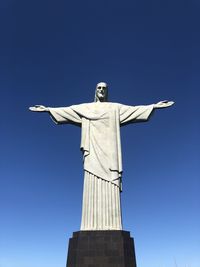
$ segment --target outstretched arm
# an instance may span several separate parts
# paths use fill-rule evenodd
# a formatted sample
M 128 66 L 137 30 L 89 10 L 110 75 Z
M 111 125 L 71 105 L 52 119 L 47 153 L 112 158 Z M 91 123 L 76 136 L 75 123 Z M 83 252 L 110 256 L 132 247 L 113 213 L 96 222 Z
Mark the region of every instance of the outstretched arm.
M 174 104 L 174 102 L 165 100 L 166 101 L 161 101 L 156 104 L 147 105 L 137 106 L 133 106 L 121 105 L 120 110 L 120 123 L 122 126 L 131 123 L 143 121 L 147 121 L 150 117 L 155 109 L 164 108 L 169 107 Z
M 80 126 L 82 121 L 81 122 L 81 118 L 71 107 L 66 107 L 54 108 L 46 107 L 42 105 L 36 105 L 32 107 L 29 107 L 29 111 L 30 110 L 34 112 L 48 112 L 53 120 L 56 124 L 63 124 L 67 123 L 74 124 Z

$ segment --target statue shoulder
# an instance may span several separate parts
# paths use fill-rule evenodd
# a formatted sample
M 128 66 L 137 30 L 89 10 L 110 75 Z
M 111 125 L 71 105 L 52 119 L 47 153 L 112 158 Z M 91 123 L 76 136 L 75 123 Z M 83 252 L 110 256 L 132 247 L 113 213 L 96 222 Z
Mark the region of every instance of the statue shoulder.
M 77 112 L 91 111 L 91 112 L 95 110 L 105 110 L 103 111 L 110 110 L 119 110 L 122 105 L 118 103 L 108 102 L 93 102 L 89 103 L 85 103 L 74 105 L 71 106 L 72 109 Z
M 107 102 L 110 107 L 114 109 L 121 109 L 119 108 L 123 105 L 122 104 L 114 102 Z
M 77 104 L 69 106 L 72 108 L 82 108 L 80 109 L 84 108 L 88 108 L 92 106 L 94 104 L 92 103 L 80 103 L 82 104 Z

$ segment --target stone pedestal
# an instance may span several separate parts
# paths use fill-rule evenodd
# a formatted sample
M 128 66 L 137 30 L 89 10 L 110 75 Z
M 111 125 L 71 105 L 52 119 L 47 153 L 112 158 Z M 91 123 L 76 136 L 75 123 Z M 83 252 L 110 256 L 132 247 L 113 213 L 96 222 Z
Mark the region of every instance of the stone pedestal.
M 69 241 L 69 245 L 67 263 L 66 267 L 136 267 L 136 263 L 133 238 L 130 237 L 130 232 L 117 230 L 113 230 L 109 231 L 84 231 L 74 232 L 72 237 Z

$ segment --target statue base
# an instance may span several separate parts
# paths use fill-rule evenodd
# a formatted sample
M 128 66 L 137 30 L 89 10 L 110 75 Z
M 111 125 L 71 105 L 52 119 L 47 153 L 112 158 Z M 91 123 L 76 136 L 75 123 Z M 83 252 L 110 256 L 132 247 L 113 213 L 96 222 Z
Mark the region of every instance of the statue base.
M 68 255 L 66 267 L 136 267 L 136 261 L 135 256 L 134 243 L 133 238 L 130 237 L 130 232 L 117 230 L 111 230 L 109 231 L 84 231 L 74 232 L 72 237 L 69 241 Z

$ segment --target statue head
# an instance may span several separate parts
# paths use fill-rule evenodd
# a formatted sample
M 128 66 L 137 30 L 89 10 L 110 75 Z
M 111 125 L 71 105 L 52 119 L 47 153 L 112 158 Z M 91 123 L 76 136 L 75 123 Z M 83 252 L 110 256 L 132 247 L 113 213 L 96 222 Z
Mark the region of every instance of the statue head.
M 95 100 L 93 101 L 98 102 L 107 102 L 108 100 L 108 86 L 105 82 L 101 82 L 97 84 L 96 87 L 95 96 Z

